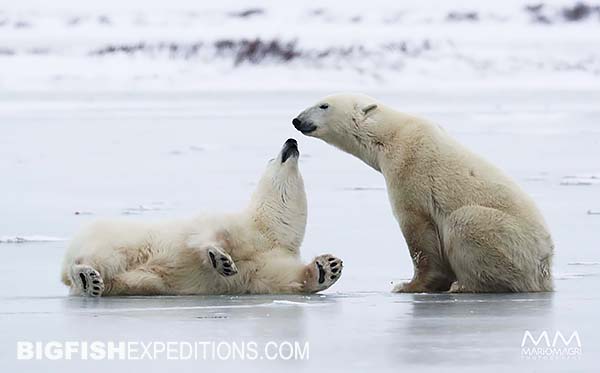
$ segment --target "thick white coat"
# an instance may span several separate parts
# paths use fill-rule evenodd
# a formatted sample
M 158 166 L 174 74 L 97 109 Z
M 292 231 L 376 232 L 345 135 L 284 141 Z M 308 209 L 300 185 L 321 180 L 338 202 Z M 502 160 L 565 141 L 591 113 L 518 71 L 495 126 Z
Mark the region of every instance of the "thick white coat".
M 400 292 L 456 291 L 461 292 L 519 292 L 552 290 L 551 266 L 554 246 L 544 220 L 532 200 L 504 173 L 454 140 L 442 128 L 423 119 L 397 111 L 368 96 L 349 94 L 340 94 L 324 98 L 298 115 L 294 120 L 294 126 L 306 135 L 319 138 L 361 159 L 384 176 L 391 205 L 407 243 L 414 266 L 414 276 L 410 282 L 396 286 L 394 290 Z
M 288 143 L 281 152 L 270 162 L 255 191 L 247 208 L 237 214 L 221 215 L 203 215 L 195 218 L 163 222 L 135 222 L 124 220 L 99 221 L 86 228 L 72 240 L 64 259 L 61 279 L 76 294 L 85 293 L 79 278 L 91 271 L 100 274 L 103 290 L 90 295 L 217 294 L 262 293 L 308 293 L 322 290 L 332 285 L 341 275 L 341 261 L 328 255 L 320 256 L 306 266 L 301 260 L 299 249 L 304 237 L 307 215 L 306 197 L 302 178 L 298 168 L 298 151 L 282 163 L 282 157 Z M 235 268 L 227 275 L 218 272 L 211 261 L 209 251 L 217 255 L 217 259 L 233 262 L 228 269 Z M 339 268 L 331 274 L 330 264 Z

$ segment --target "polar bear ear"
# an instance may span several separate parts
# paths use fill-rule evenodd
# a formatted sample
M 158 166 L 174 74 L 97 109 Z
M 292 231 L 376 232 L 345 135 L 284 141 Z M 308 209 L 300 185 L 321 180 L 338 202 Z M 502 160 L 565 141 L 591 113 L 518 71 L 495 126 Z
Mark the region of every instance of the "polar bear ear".
M 362 108 L 362 111 L 365 116 L 374 110 L 378 108 L 377 104 L 370 104 Z

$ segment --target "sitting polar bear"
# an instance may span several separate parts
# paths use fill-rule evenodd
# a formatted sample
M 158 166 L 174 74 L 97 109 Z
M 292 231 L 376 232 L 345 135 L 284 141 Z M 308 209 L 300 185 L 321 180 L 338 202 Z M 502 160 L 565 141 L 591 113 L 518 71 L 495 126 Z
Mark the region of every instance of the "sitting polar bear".
M 151 295 L 277 293 L 314 293 L 328 288 L 338 280 L 342 271 L 343 261 L 330 255 L 320 255 L 307 265 L 301 262 L 299 248 L 304 237 L 307 214 L 305 190 L 298 166 L 299 153 L 296 140 L 289 138 L 275 159 L 271 160 L 255 191 L 248 208 L 239 214 L 215 216 L 202 216 L 194 219 L 159 223 L 148 223 L 113 221 L 95 223 L 73 240 L 66 254 L 62 271 L 62 282 L 71 287 L 72 293 L 92 296 L 109 295 Z
M 533 202 L 509 177 L 489 163 L 460 145 L 439 127 L 419 118 L 396 111 L 367 96 L 342 94 L 324 98 L 315 105 L 306 109 L 293 120 L 294 127 L 305 135 L 319 138 L 359 158 L 384 175 L 393 211 L 405 238 L 414 264 L 414 276 L 410 282 L 397 285 L 394 292 L 433 292 L 440 291 L 467 292 L 528 292 L 552 290 L 551 265 L 553 253 L 553 243 L 544 221 Z

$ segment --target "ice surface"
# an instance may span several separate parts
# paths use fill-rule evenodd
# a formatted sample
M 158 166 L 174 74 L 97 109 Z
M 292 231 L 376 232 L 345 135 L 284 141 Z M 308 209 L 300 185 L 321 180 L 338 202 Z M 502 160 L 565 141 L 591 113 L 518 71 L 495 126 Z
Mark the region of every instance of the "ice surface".
M 599 216 L 587 212 L 600 210 L 600 185 L 560 185 L 567 175 L 598 175 L 600 169 L 599 92 L 526 91 L 508 92 L 492 89 L 484 94 L 467 90 L 452 93 L 366 92 L 402 110 L 423 115 L 443 125 L 453 136 L 507 171 L 535 198 L 549 224 L 557 246 L 554 267 L 557 291 L 551 294 L 461 295 L 390 294 L 392 283 L 410 278 L 412 270 L 406 246 L 390 210 L 382 177 L 359 161 L 319 141 L 301 136 L 291 127 L 290 118 L 325 92 L 229 93 L 34 93 L 3 93 L 0 109 L 1 237 L 70 237 L 82 225 L 96 218 L 155 219 L 192 215 L 202 210 L 233 211 L 244 205 L 267 161 L 289 136 L 299 139 L 302 169 L 308 193 L 309 221 L 302 255 L 306 259 L 328 251 L 344 259 L 345 272 L 340 281 L 323 295 L 295 296 L 144 297 L 93 299 L 70 297 L 58 278 L 65 241 L 0 243 L 0 355 L 2 371 L 46 372 L 91 370 L 198 371 L 209 368 L 227 371 L 240 367 L 248 371 L 398 371 L 406 368 L 433 371 L 507 371 L 596 371 L 598 366 L 600 287 Z M 16 341 L 100 340 L 151 341 L 309 341 L 309 361 L 78 361 L 16 361 Z M 581 359 L 564 361 L 532 361 L 521 359 L 521 343 L 525 332 L 579 333 L 582 345 Z
M 47 242 L 60 241 L 64 241 L 67 239 L 57 237 L 45 236 L 35 235 L 30 236 L 4 236 L 0 237 L 0 243 L 15 243 L 38 242 Z

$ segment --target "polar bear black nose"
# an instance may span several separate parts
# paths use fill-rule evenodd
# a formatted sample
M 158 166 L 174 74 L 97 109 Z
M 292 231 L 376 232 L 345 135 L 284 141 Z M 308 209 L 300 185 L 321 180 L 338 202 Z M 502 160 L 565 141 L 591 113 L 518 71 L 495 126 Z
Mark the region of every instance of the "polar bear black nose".
M 304 122 L 298 118 L 293 118 L 292 123 L 296 129 L 304 134 L 308 134 L 316 129 L 316 126 L 311 122 Z
M 282 150 L 281 158 L 281 162 L 284 163 L 290 158 L 293 157 L 297 158 L 299 155 L 298 145 L 296 140 L 291 138 L 285 142 L 285 143 Z

